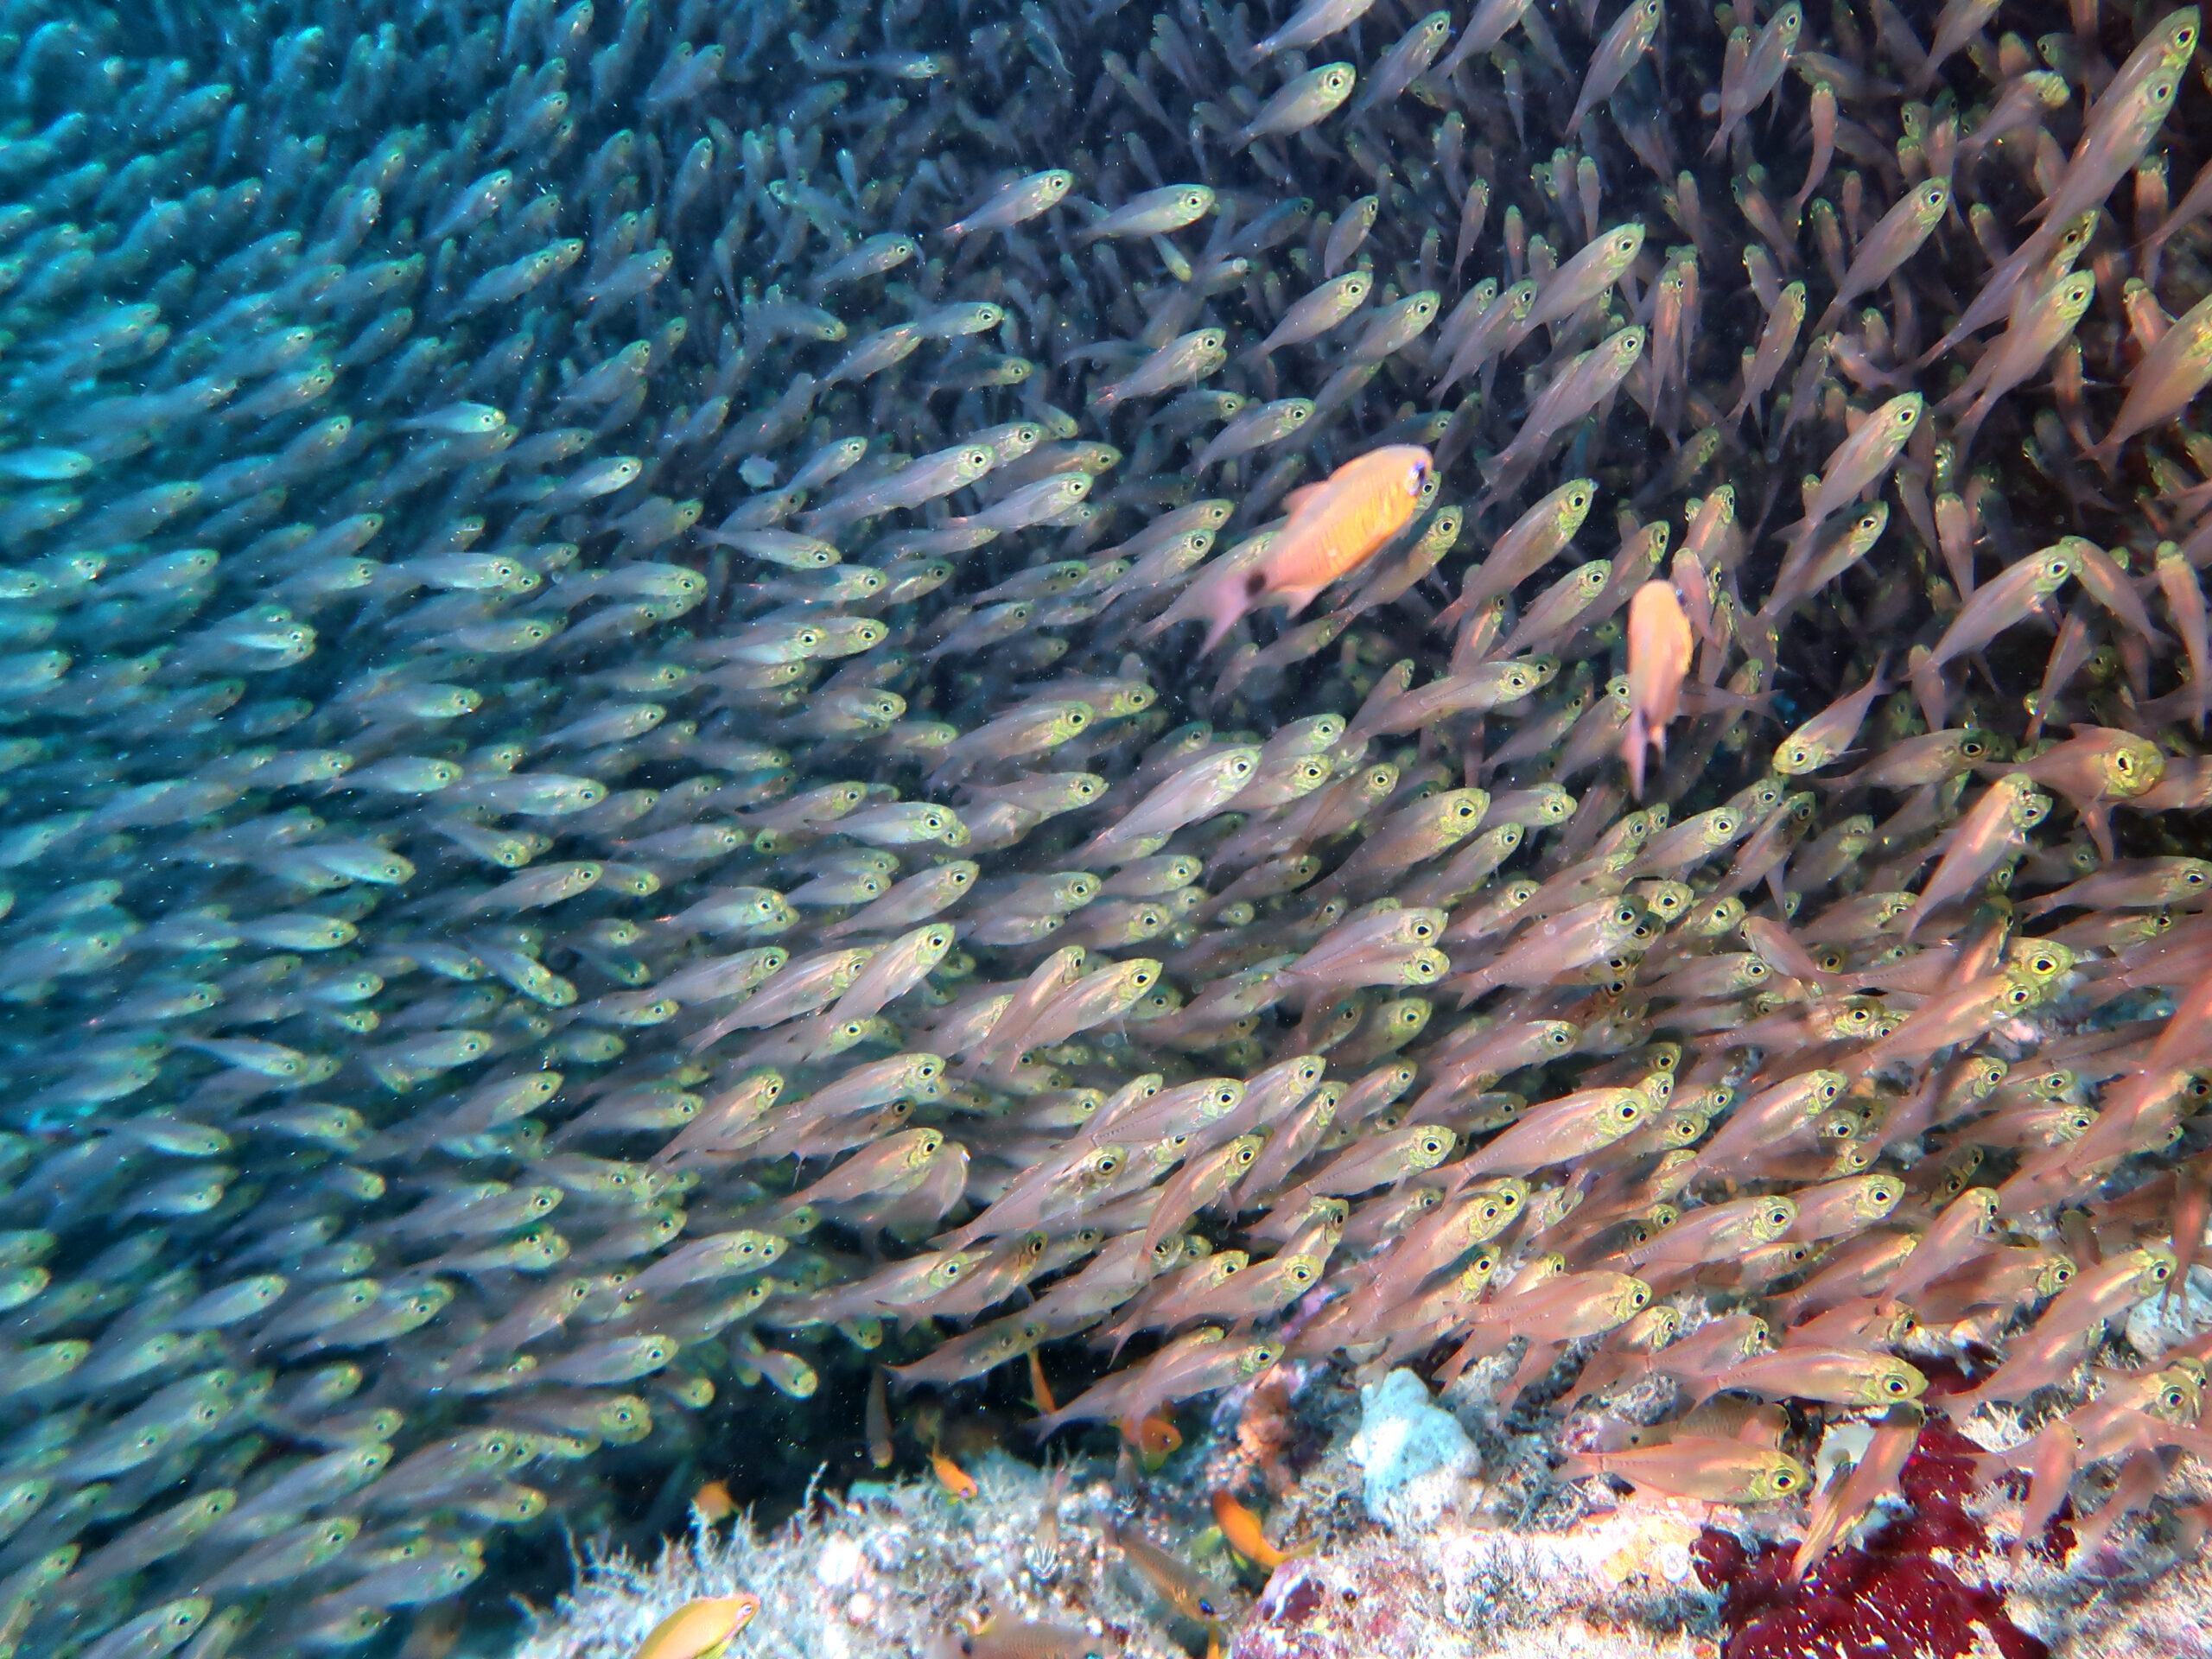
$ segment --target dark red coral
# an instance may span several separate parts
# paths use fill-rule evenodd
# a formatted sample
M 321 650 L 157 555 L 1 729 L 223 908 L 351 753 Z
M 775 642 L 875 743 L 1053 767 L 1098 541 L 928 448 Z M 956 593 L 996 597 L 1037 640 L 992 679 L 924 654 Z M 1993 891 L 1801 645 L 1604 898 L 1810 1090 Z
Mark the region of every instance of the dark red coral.
M 1936 1554 L 1983 1554 L 1987 1536 L 1964 1504 L 1974 1486 L 1974 1446 L 1939 1417 L 1929 1422 L 1900 1473 L 1899 1486 L 1911 1512 L 1879 1529 L 1862 1547 L 1832 1549 L 1801 1584 L 1789 1579 L 1789 1548 L 1767 1545 L 1751 1554 L 1733 1535 L 1707 1528 L 1692 1551 L 1702 1582 L 1723 1594 L 1724 1659 L 1961 1659 L 1973 1646 L 1977 1628 L 1986 1631 L 2005 1659 L 2048 1659 L 2048 1648 L 2010 1621 L 2001 1592 L 1968 1584 Z

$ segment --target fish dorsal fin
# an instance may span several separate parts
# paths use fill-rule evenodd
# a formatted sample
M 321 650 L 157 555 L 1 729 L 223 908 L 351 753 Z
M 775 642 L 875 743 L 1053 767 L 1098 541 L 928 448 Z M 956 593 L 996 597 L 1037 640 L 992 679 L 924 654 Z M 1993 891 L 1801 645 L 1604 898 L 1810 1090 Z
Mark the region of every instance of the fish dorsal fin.
M 1324 487 L 1324 483 L 1317 482 L 1294 489 L 1284 497 L 1281 504 L 1281 509 L 1286 516 L 1294 517 L 1317 497 Z

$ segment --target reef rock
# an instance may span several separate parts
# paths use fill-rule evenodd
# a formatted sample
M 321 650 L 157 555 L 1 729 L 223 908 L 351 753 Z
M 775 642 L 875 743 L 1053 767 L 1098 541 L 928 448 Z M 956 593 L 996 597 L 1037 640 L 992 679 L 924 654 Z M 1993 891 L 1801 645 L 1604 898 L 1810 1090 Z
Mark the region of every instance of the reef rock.
M 1463 1501 L 1481 1463 L 1475 1447 L 1455 1418 L 1433 1403 L 1426 1386 L 1414 1372 L 1402 1369 L 1391 1371 L 1381 1383 L 1362 1388 L 1363 1417 L 1348 1451 L 1364 1472 L 1363 1501 L 1368 1516 L 1401 1532 L 1427 1529 Z

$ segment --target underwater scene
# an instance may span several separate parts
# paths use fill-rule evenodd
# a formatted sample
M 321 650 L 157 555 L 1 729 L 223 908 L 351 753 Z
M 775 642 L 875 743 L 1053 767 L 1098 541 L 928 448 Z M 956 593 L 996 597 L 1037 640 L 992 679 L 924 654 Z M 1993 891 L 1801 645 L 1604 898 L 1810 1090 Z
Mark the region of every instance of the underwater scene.
M 0 1659 L 2212 1659 L 2212 71 L 2196 8 L 2135 0 L 0 0 Z

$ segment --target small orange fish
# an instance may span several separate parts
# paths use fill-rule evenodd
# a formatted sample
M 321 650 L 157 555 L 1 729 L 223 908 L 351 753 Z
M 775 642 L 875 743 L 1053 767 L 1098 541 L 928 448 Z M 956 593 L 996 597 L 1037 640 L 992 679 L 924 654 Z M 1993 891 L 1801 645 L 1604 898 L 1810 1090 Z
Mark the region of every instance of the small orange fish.
M 1225 1491 L 1217 1491 L 1211 1494 L 1211 1509 L 1223 1535 L 1236 1553 L 1268 1573 L 1289 1557 L 1267 1541 L 1259 1517 Z
M 721 1522 L 735 1512 L 735 1505 L 725 1483 L 718 1479 L 706 1482 L 695 1495 L 692 1506 L 709 1523 Z
M 1147 1469 L 1155 1469 L 1183 1445 L 1183 1440 L 1176 1423 L 1162 1410 L 1147 1415 L 1134 1425 L 1128 1437 Z
M 632 1659 L 710 1659 L 724 1651 L 728 1644 L 753 1618 L 761 1606 L 759 1596 L 743 1592 L 731 1597 L 698 1599 L 684 1604 L 655 1626 L 638 1649 Z
M 1671 582 L 1662 578 L 1646 582 L 1630 601 L 1628 629 L 1630 715 L 1622 751 L 1629 767 L 1633 793 L 1640 799 L 1648 752 L 1665 753 L 1665 728 L 1677 713 L 1682 685 L 1690 667 L 1694 644 L 1689 621 Z
M 1289 615 L 1296 616 L 1325 588 L 1370 560 L 1411 518 L 1421 499 L 1434 463 L 1428 449 L 1415 445 L 1390 445 L 1357 457 L 1319 482 L 1293 492 L 1284 499 L 1289 519 L 1255 565 L 1218 581 L 1208 597 L 1209 629 L 1199 654 L 1211 652 L 1238 620 L 1275 595 L 1289 601 Z
M 952 1497 L 971 1500 L 978 1494 L 979 1487 L 973 1477 L 940 1451 L 933 1448 L 931 1454 L 931 1466 L 938 1480 Z

